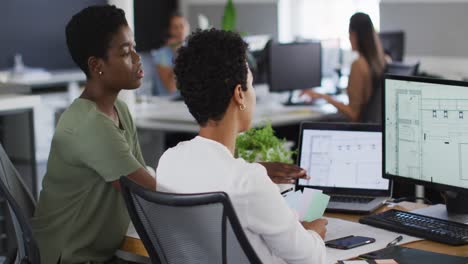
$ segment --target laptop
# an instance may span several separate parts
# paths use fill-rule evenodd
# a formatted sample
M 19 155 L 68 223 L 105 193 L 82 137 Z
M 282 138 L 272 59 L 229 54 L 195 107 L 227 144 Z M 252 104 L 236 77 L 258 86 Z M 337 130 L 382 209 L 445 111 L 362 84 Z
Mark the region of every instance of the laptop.
M 305 122 L 301 124 L 299 142 L 298 165 L 307 170 L 310 179 L 297 179 L 296 184 L 296 190 L 306 188 L 320 189 L 326 194 L 331 196 L 326 212 L 345 212 L 357 214 L 369 214 L 381 206 L 391 195 L 391 185 L 390 181 L 382 177 L 382 131 L 380 125 L 368 124 L 336 123 L 321 123 Z

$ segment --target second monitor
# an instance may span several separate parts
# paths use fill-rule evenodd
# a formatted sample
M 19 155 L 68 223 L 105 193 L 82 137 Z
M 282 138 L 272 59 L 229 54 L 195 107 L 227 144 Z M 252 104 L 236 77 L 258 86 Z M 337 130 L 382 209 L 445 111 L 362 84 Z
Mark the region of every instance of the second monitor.
M 304 42 L 302 43 L 292 43 L 284 44 L 272 43 L 269 52 L 269 81 L 270 91 L 275 92 L 301 90 L 308 89 L 321 86 L 322 73 L 321 58 L 321 46 L 320 42 Z

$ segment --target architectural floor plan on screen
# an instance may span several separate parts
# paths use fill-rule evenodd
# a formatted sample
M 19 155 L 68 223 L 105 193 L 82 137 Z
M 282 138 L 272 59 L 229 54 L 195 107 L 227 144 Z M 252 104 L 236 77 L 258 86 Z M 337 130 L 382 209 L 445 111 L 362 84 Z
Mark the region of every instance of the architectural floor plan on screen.
M 381 177 L 381 133 L 352 132 L 317 130 L 304 130 L 301 158 L 301 166 L 306 169 L 311 177 L 311 180 L 302 180 L 301 184 L 316 186 L 370 189 L 386 189 L 389 182 Z
M 468 187 L 468 87 L 463 87 L 392 80 L 386 80 L 386 171 L 391 174 L 455 186 Z

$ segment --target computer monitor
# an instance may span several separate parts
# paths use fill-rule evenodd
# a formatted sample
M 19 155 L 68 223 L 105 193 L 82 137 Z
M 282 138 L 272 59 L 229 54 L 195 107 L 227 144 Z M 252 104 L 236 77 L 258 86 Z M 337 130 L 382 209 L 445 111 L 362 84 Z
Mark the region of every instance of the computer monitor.
M 383 146 L 384 158 L 384 177 L 390 179 L 429 186 L 438 190 L 461 194 L 459 199 L 466 199 L 468 192 L 468 83 L 457 81 L 387 75 L 384 80 L 384 142 Z M 466 205 L 459 204 L 458 208 L 456 198 L 451 209 L 467 209 Z
M 393 32 L 380 32 L 379 35 L 382 45 L 383 48 L 385 53 L 391 57 L 392 61 L 401 62 L 403 61 L 405 44 L 405 35 L 403 31 L 395 31 Z
M 301 43 L 290 43 L 286 44 L 272 43 L 270 47 L 269 58 L 269 81 L 270 91 L 275 92 L 299 90 L 308 89 L 321 86 L 322 69 L 321 56 L 321 46 L 320 42 L 305 42 Z
M 301 124 L 298 165 L 307 170 L 311 178 L 298 180 L 297 185 L 302 187 L 307 186 L 333 192 L 344 193 L 350 193 L 351 189 L 355 194 L 390 195 L 389 189 L 390 185 L 388 180 L 382 178 L 382 134 L 380 125 L 368 124 L 334 123 L 312 123 L 306 122 Z
M 0 10 L 0 29 L 3 41 L 0 41 L 0 70 L 8 70 L 13 67 L 15 54 L 21 54 L 25 66 L 50 70 L 72 69 L 77 67 L 70 55 L 66 44 L 65 33 L 65 28 L 69 20 L 77 12 L 90 5 L 103 5 L 109 1 L 101 0 L 73 1 L 53 0 L 2 0 Z

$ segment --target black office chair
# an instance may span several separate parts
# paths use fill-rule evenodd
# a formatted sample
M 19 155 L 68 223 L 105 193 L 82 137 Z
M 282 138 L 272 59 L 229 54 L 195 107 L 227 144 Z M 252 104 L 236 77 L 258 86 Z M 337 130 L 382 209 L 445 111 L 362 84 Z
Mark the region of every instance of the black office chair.
M 170 264 L 207 263 L 261 263 L 245 234 L 236 215 L 232 205 L 226 193 L 220 192 L 196 194 L 174 194 L 151 191 L 135 183 L 126 177 L 121 177 L 120 182 L 123 194 L 133 223 L 150 257 L 152 263 Z
M 35 204 L 33 197 L 22 180 L 19 174 L 11 162 L 0 143 L 0 195 L 6 202 L 14 231 L 17 245 L 17 250 L 14 250 L 12 255 L 10 255 L 5 263 L 24 264 L 40 264 L 40 255 L 38 246 L 33 236 L 29 221 L 34 212 Z
M 419 67 L 420 63 L 419 62 L 408 64 L 409 63 L 393 62 L 387 64 L 385 73 L 394 75 L 411 76 L 416 75 L 418 72 Z
M 363 107 L 361 111 L 360 120 L 361 123 L 369 123 L 382 124 L 382 114 L 383 110 L 382 101 L 382 97 L 383 83 L 381 77 L 373 77 L 372 86 L 373 84 L 373 90 L 371 95 L 367 103 Z
M 363 107 L 360 119 L 360 122 L 367 123 L 373 123 L 382 124 L 382 115 L 383 107 L 382 103 L 383 83 L 383 78 L 373 77 L 373 92 L 370 97 L 366 105 Z M 419 62 L 411 64 L 407 64 L 398 62 L 393 62 L 386 65 L 385 74 L 399 75 L 408 76 L 417 75 L 419 67 Z

